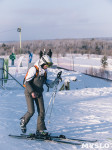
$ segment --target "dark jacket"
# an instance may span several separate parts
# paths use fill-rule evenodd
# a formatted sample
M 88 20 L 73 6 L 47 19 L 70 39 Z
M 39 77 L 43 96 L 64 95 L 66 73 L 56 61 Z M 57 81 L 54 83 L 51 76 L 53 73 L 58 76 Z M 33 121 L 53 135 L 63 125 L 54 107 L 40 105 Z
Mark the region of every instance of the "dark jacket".
M 26 82 L 25 95 L 29 95 L 30 93 L 30 96 L 32 92 L 34 92 L 38 95 L 36 96 L 41 96 L 43 91 L 43 85 L 46 81 L 47 79 L 47 75 L 41 76 L 38 75 L 36 76 L 31 80 Z

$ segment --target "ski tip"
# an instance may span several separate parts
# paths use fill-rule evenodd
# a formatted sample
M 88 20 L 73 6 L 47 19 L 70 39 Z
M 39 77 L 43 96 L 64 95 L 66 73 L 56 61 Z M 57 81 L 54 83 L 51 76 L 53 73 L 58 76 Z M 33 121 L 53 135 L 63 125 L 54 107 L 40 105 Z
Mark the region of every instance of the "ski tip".
M 10 136 L 14 136 L 11 134 L 7 135 Z

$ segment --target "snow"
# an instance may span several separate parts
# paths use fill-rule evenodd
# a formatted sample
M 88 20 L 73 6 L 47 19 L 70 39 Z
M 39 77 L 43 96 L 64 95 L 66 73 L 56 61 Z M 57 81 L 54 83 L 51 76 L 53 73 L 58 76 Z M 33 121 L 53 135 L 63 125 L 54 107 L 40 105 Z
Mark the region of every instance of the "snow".
M 19 125 L 20 121 L 19 119 L 25 114 L 27 110 L 25 97 L 24 94 L 24 89 L 18 84 L 13 80 L 9 80 L 5 86 L 6 90 L 0 89 L 0 150 L 25 150 L 23 149 L 32 150 L 55 150 L 53 149 L 62 150 L 112 150 L 112 141 L 107 138 L 112 138 L 112 82 L 105 80 L 88 76 L 78 72 L 68 71 L 62 70 L 62 75 L 63 81 L 59 84 L 58 89 L 59 90 L 62 85 L 66 79 L 70 80 L 70 91 L 58 91 L 54 103 L 52 114 L 50 120 L 50 124 L 49 121 L 50 106 L 47 116 L 46 114 L 46 123 L 48 131 L 54 135 L 58 135 L 63 134 L 67 137 L 75 138 L 88 139 L 96 139 L 99 141 L 95 143 L 86 143 L 87 145 L 76 146 L 57 143 L 51 142 L 47 142 L 19 139 L 15 139 L 8 136 L 10 134 L 15 134 L 19 135 L 21 132 Z M 22 63 L 22 67 L 18 67 L 18 63 L 19 55 L 13 68 L 9 63 L 9 71 L 22 85 L 22 82 L 28 67 L 28 56 L 24 56 Z M 27 126 L 27 133 L 33 133 L 36 131 L 37 113 L 36 111 L 34 115 L 31 119 Z M 50 99 L 52 95 L 53 89 L 48 92 L 46 87 L 44 87 L 44 96 L 45 108 L 47 108 Z M 49 68 L 48 71 L 48 78 L 53 80 L 56 76 L 56 74 L 61 70 L 57 69 Z M 34 56 L 34 61 L 36 60 L 37 56 Z M 78 80 L 75 81 L 71 80 L 74 78 Z
M 108 58 L 107 60 L 108 66 L 107 64 L 106 68 L 104 72 L 101 62 L 101 58 L 104 56 L 100 55 L 102 56 L 94 55 L 90 55 L 84 54 L 86 55 L 76 54 L 69 54 L 65 57 L 62 57 L 56 58 L 54 62 L 60 67 L 65 68 L 71 70 L 78 71 L 82 73 L 91 74 L 91 75 L 101 77 L 112 80 L 112 60 L 111 56 L 106 57 Z

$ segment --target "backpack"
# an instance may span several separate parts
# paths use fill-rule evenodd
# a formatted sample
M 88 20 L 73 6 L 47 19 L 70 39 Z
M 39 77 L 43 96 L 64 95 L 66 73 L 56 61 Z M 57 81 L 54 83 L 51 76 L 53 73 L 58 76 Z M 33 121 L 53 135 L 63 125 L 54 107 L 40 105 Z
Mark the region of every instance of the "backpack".
M 26 83 L 26 77 L 27 77 L 28 73 L 29 70 L 27 72 L 24 79 L 23 79 L 23 87 L 26 87 L 25 83 Z M 39 68 L 35 65 L 33 67 L 35 67 L 36 68 L 36 73 L 34 77 L 35 78 L 38 75 L 39 72 Z M 44 74 L 45 77 L 47 77 L 47 73 L 46 72 Z M 29 69 L 30 69 L 30 68 Z M 32 78 L 32 77 L 31 78 Z

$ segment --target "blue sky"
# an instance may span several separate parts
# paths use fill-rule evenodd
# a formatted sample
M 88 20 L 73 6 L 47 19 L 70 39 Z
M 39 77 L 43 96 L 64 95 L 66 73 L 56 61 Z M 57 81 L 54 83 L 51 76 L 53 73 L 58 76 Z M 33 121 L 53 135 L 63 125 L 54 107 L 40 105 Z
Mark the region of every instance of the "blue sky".
M 112 37 L 112 0 L 0 0 L 0 7 L 1 5 L 0 12 L 0 41 L 8 41 L 19 40 L 19 33 L 17 32 L 17 28 L 20 27 L 22 28 L 22 40 L 31 40 L 48 39 L 52 39 L 75 38 L 81 38 L 104 37 Z

